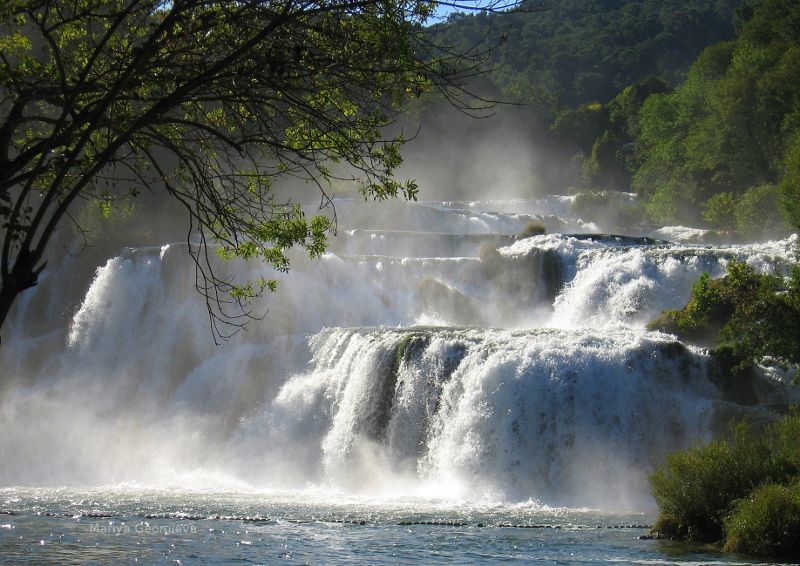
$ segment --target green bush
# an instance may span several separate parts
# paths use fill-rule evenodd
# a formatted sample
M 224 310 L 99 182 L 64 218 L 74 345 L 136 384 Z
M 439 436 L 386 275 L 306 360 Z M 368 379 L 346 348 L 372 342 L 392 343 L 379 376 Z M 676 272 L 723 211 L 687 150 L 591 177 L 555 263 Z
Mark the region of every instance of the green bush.
M 680 177 L 676 174 L 675 179 L 669 179 L 659 183 L 644 199 L 647 216 L 655 223 L 662 225 L 667 224 L 693 225 L 701 220 L 700 209 L 696 206 L 698 187 L 693 181 Z M 648 172 L 644 165 L 634 176 L 634 188 L 640 193 L 647 192 L 639 185 L 644 182 Z
M 670 455 L 664 464 L 651 475 L 651 486 L 660 511 L 654 530 L 669 538 L 705 542 L 719 542 L 732 527 L 741 530 L 740 525 L 747 525 L 746 515 L 735 524 L 733 518 L 746 504 L 739 502 L 751 496 L 760 486 L 768 484 L 790 484 L 800 474 L 800 411 L 793 410 L 786 416 L 757 435 L 743 424 L 733 426 L 731 439 L 713 442 L 702 448 L 696 447 Z M 748 510 L 741 513 L 755 514 L 757 510 Z M 766 523 L 766 528 L 775 523 Z M 775 537 L 784 536 L 776 532 Z
M 751 238 L 760 238 L 785 235 L 789 229 L 783 218 L 779 204 L 780 196 L 779 187 L 766 183 L 747 189 L 736 201 L 734 213 L 734 217 L 736 228 L 742 235 Z
M 796 230 L 800 231 L 800 131 L 795 134 L 791 142 L 787 151 L 785 162 L 785 174 L 779 187 L 780 193 L 780 206 L 786 222 Z
M 658 318 L 648 323 L 647 328 L 675 334 L 682 338 L 705 345 L 713 345 L 716 341 L 720 331 L 733 314 L 734 308 L 730 301 L 725 299 L 724 292 L 726 283 L 724 279 L 711 279 L 708 273 L 703 273 L 700 277 L 692 286 L 690 299 L 683 308 L 675 310 L 664 310 Z
M 531 221 L 524 227 L 520 235 L 524 238 L 545 234 L 547 230 L 545 225 L 539 221 Z
M 703 213 L 703 218 L 711 227 L 719 229 L 728 229 L 732 227 L 734 223 L 734 217 L 736 209 L 736 199 L 732 192 L 722 192 L 714 195 L 705 202 Z
M 676 333 L 679 337 L 708 346 L 725 346 L 730 357 L 738 362 L 730 369 L 735 373 L 746 369 L 764 356 L 771 356 L 782 363 L 800 363 L 800 304 L 800 266 L 795 267 L 790 278 L 758 273 L 744 262 L 730 261 L 725 278 L 711 280 L 706 273 L 693 285 L 690 300 L 682 309 L 666 311 L 648 325 L 648 329 Z
M 773 459 L 783 462 L 786 467 L 786 478 L 796 473 L 800 473 L 800 409 L 795 407 L 790 410 L 789 415 L 771 427 L 767 429 L 767 439 Z
M 632 200 L 627 194 L 611 190 L 592 190 L 581 192 L 575 195 L 575 199 L 571 206 L 572 212 L 581 217 L 594 219 L 601 218 L 617 227 L 628 227 L 636 225 L 642 222 L 644 218 L 644 206 L 637 200 Z
M 738 196 L 731 192 L 721 192 L 713 195 L 704 203 L 703 218 L 708 225 L 716 229 L 727 230 L 735 229 L 741 235 L 748 238 L 760 238 L 782 236 L 789 232 L 789 228 L 784 220 L 779 204 L 781 192 L 777 186 L 766 183 L 749 188 Z
M 671 538 L 705 542 L 715 542 L 721 540 L 723 535 L 723 522 L 735 501 L 747 495 L 766 478 L 781 475 L 780 470 L 771 460 L 766 442 L 753 436 L 744 426 L 737 426 L 731 442 L 718 441 L 701 448 L 696 447 L 668 456 L 665 466 L 658 469 L 650 476 L 653 493 L 660 509 L 660 516 L 654 529 Z
M 726 542 L 724 547 L 726 551 L 769 557 L 792 559 L 800 558 L 800 486 L 796 483 L 790 486 L 769 483 L 761 486 L 748 497 L 738 502 L 733 513 L 725 521 Z

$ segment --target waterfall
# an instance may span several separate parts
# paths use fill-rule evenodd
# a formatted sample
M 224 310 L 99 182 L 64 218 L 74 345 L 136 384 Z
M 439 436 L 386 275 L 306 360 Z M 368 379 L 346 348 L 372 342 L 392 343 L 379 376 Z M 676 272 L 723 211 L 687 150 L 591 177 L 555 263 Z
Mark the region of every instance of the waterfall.
M 275 400 L 274 410 L 294 415 L 296 430 L 281 441 L 319 447 L 324 479 L 336 485 L 380 488 L 413 478 L 456 494 L 497 493 L 514 500 L 544 493 L 550 502 L 598 506 L 634 500 L 643 490 L 647 471 L 663 452 L 707 437 L 715 390 L 706 378 L 707 360 L 703 355 L 662 334 L 644 335 L 628 332 L 563 331 L 550 329 L 521 331 L 422 327 L 402 330 L 373 328 L 329 329 L 314 336 L 312 372 L 291 376 Z M 325 419 L 327 424 L 307 438 L 297 432 L 307 420 Z
M 601 227 L 570 215 L 570 197 L 548 197 L 532 201 L 391 203 L 381 209 L 345 199 L 336 205 L 342 225 L 328 252 L 314 262 L 298 255 L 289 274 L 274 274 L 256 262 L 235 262 L 219 267 L 244 279 L 275 275 L 280 289 L 253 306 L 267 315 L 221 346 L 214 346 L 204 303 L 194 289 L 194 270 L 185 243 L 118 250 L 91 267 L 69 257 L 44 271 L 39 288 L 25 295 L 15 309 L 0 351 L 0 449 L 5 461 L 0 470 L 2 485 L 49 485 L 133 482 L 181 487 L 255 486 L 297 490 L 313 484 L 356 494 L 411 493 L 466 499 L 480 497 L 573 506 L 642 508 L 650 504 L 646 475 L 669 451 L 711 439 L 725 419 L 740 410 L 717 386 L 707 352 L 681 343 L 675 337 L 646 331 L 645 324 L 665 308 L 681 307 L 700 273 L 721 276 L 731 258 L 743 259 L 762 272 L 785 273 L 798 238 L 755 244 L 718 246 L 672 243 L 659 239 L 601 234 Z M 531 221 L 546 226 L 548 234 L 520 236 Z M 766 387 L 777 400 L 782 394 L 778 382 Z

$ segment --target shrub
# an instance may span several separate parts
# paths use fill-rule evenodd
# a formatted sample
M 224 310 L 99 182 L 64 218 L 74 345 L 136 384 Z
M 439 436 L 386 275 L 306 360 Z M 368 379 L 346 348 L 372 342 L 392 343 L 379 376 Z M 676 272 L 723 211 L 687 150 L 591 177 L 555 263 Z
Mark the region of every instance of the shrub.
M 531 221 L 524 227 L 520 235 L 524 238 L 533 237 L 531 236 L 541 235 L 546 233 L 546 226 L 542 222 L 536 221 Z
M 596 219 L 600 218 L 617 228 L 624 228 L 640 224 L 644 218 L 644 208 L 638 199 L 631 198 L 629 194 L 611 190 L 593 190 L 581 192 L 575 195 L 575 199 L 571 206 L 572 212 L 580 217 Z
M 800 271 L 796 266 L 788 285 L 782 277 L 758 274 L 743 262 L 731 262 L 721 288 L 721 299 L 732 306 L 732 315 L 720 333 L 720 341 L 732 343 L 741 360 L 753 362 L 764 356 L 771 356 L 785 363 L 800 363 L 800 341 L 796 340 L 800 333 Z
M 668 537 L 693 541 L 714 542 L 721 540 L 723 535 L 723 522 L 735 501 L 747 495 L 766 478 L 781 474 L 771 460 L 766 442 L 752 435 L 744 425 L 735 427 L 732 441 L 716 441 L 702 448 L 695 447 L 668 456 L 666 463 L 651 475 L 653 494 L 660 508 L 660 516 L 654 528 Z
M 706 345 L 725 346 L 731 359 L 737 362 L 730 368 L 734 374 L 748 368 L 752 363 L 765 356 L 771 356 L 782 363 L 800 363 L 800 341 L 795 337 L 800 336 L 800 267 L 795 267 L 788 281 L 779 276 L 760 274 L 744 262 L 730 261 L 725 278 L 712 280 L 706 273 L 693 285 L 691 298 L 682 309 L 666 311 L 648 325 L 648 329 L 675 333 L 680 337 Z
M 759 487 L 748 497 L 738 502 L 733 513 L 725 521 L 726 542 L 724 547 L 726 551 L 770 557 L 777 557 L 791 559 L 800 557 L 800 484 L 795 483 L 791 486 L 768 483 Z
M 800 409 L 793 407 L 787 416 L 767 429 L 767 437 L 773 459 L 783 462 L 786 467 L 785 477 L 789 477 L 800 473 Z
M 681 331 L 678 318 L 680 314 L 680 310 L 666 309 L 655 319 L 647 323 L 646 328 L 650 331 L 659 331 L 671 334 L 679 335 Z
M 795 134 L 788 148 L 785 161 L 785 175 L 779 187 L 780 195 L 780 206 L 786 222 L 796 230 L 800 231 L 800 132 Z
M 723 300 L 723 293 L 725 280 L 712 280 L 707 273 L 703 273 L 697 281 L 693 283 L 690 299 L 683 308 L 675 310 L 666 310 L 656 319 L 650 322 L 646 327 L 650 330 L 656 330 L 676 334 L 681 338 L 688 339 L 706 345 L 711 345 L 715 342 L 720 331 L 733 313 L 733 306 L 729 301 Z
M 768 484 L 790 484 L 800 473 L 800 411 L 792 410 L 786 417 L 766 427 L 762 434 L 755 434 L 744 424 L 733 426 L 731 439 L 713 442 L 702 448 L 695 447 L 668 456 L 666 462 L 650 476 L 653 494 L 660 508 L 660 515 L 653 529 L 670 538 L 706 542 L 721 541 L 725 532 L 735 532 L 741 540 L 743 525 L 749 525 L 747 517 L 757 515 L 757 509 L 744 511 L 741 519 L 725 519 L 739 513 L 745 504 L 740 502 L 761 486 Z M 778 523 L 765 522 L 765 530 Z M 794 491 L 796 497 L 800 488 L 795 484 Z M 771 536 L 782 537 L 782 531 Z M 763 540 L 767 535 L 759 535 Z
M 772 236 L 784 235 L 789 229 L 782 215 L 779 204 L 780 196 L 780 189 L 774 185 L 764 183 L 747 189 L 738 197 L 731 192 L 721 192 L 714 195 L 705 202 L 703 212 L 703 218 L 710 227 L 726 230 L 734 229 L 744 237 L 753 238 L 761 238 Z
M 735 196 L 729 192 L 722 192 L 714 195 L 705 202 L 702 218 L 711 226 L 718 229 L 728 229 L 732 227 L 734 223 L 735 205 Z
M 779 188 L 770 184 L 762 184 L 748 189 L 736 200 L 734 215 L 736 228 L 742 235 L 751 238 L 760 238 L 785 234 L 788 230 L 788 225 L 784 222 L 779 204 L 780 194 Z

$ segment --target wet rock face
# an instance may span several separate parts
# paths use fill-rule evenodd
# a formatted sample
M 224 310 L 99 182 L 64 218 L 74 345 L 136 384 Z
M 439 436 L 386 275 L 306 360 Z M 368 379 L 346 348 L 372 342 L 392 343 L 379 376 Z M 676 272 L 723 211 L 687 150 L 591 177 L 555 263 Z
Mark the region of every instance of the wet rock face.
M 551 251 L 546 251 L 541 258 L 541 279 L 544 284 L 545 297 L 551 302 L 555 300 L 562 288 L 564 284 L 563 264 L 559 255 Z
M 494 248 L 485 247 L 480 250 L 480 267 L 483 274 L 491 283 L 497 292 L 506 296 L 515 297 L 531 306 L 535 303 L 551 305 L 564 285 L 564 268 L 562 260 L 558 253 L 552 250 L 534 249 L 523 255 L 503 255 Z
M 425 278 L 418 284 L 419 300 L 426 312 L 434 312 L 438 315 L 461 325 L 483 325 L 484 321 L 479 306 L 474 300 L 452 287 L 433 278 Z
M 713 352 L 709 357 L 709 379 L 717 389 L 720 399 L 715 405 L 710 425 L 713 435 L 717 437 L 727 437 L 730 433 L 730 423 L 744 421 L 755 429 L 759 430 L 786 414 L 792 406 L 800 403 L 800 387 L 793 383 L 791 378 L 785 379 L 783 374 L 793 375 L 792 369 L 759 364 L 736 371 L 731 371 L 730 365 L 719 352 Z

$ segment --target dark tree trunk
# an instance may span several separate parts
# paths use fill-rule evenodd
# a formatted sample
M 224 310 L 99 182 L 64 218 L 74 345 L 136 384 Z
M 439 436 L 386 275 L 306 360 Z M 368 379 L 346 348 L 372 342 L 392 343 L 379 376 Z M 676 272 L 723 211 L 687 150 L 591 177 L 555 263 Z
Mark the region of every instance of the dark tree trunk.
M 2 328 L 7 317 L 17 297 L 24 291 L 37 285 L 39 275 L 46 265 L 46 262 L 36 267 L 37 260 L 34 255 L 26 251 L 22 251 L 17 257 L 12 270 L 3 280 L 0 289 L 0 328 Z

